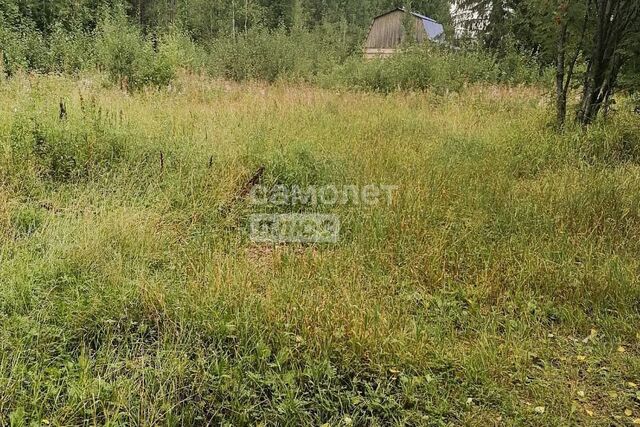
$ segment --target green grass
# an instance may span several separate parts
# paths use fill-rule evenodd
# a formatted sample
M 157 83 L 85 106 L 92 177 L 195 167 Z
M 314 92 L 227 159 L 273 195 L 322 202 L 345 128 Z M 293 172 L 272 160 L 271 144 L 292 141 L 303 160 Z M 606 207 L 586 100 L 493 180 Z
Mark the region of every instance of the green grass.
M 243 425 L 631 425 L 640 415 L 639 275 L 640 213 L 639 120 L 622 111 L 587 134 L 572 130 L 558 137 L 548 124 L 553 114 L 545 96 L 537 90 L 471 86 L 460 94 L 398 93 L 389 95 L 328 91 L 305 86 L 237 84 L 184 75 L 170 89 L 129 94 L 102 86 L 100 75 L 79 81 L 60 77 L 19 76 L 0 84 L 0 351 L 0 423 L 19 425 L 200 425 L 204 423 Z M 379 183 L 399 186 L 392 204 L 335 206 L 324 210 L 339 215 L 344 227 L 336 245 L 255 245 L 248 239 L 247 218 L 256 209 L 236 195 L 261 164 L 265 183 L 360 185 Z M 66 103 L 68 119 L 59 121 L 59 99 Z

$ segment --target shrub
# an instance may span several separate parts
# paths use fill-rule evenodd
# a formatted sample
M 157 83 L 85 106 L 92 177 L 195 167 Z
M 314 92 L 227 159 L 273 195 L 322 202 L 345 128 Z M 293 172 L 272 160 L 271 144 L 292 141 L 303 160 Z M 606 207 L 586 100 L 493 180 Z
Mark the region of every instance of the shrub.
M 0 16 L 0 51 L 2 55 L 3 68 L 6 75 L 10 76 L 21 70 L 25 70 L 48 71 L 50 64 L 46 44 L 42 34 L 30 25 L 22 25 L 14 29 L 7 25 Z
M 258 79 L 274 82 L 279 76 L 287 75 L 293 68 L 295 60 L 295 48 L 282 29 L 271 32 L 263 29 L 254 29 L 245 34 L 235 37 L 223 37 L 216 41 L 212 48 L 213 61 L 210 68 L 212 74 L 239 81 L 243 80 Z
M 496 61 L 499 72 L 499 80 L 501 83 L 514 84 L 533 84 L 553 81 L 553 74 L 554 70 L 549 67 L 540 68 L 540 64 L 535 56 L 523 54 L 515 45 L 514 41 L 508 39 L 506 42 L 506 51 L 504 55 Z
M 73 74 L 79 71 L 91 68 L 95 66 L 95 54 L 94 50 L 95 42 L 95 37 L 89 33 L 78 31 L 67 31 L 60 25 L 56 25 L 48 39 L 49 52 L 52 70 L 64 73 Z
M 318 74 L 328 72 L 346 57 L 347 51 L 346 46 L 338 40 L 328 28 L 323 27 L 312 31 L 297 29 L 288 32 L 282 28 L 270 31 L 263 28 L 255 28 L 234 38 L 229 36 L 217 39 L 210 48 L 209 74 L 239 81 L 246 80 L 264 80 L 271 82 L 282 79 L 312 81 Z
M 181 67 L 191 70 L 199 70 L 203 69 L 206 62 L 206 53 L 203 48 L 195 43 L 188 34 L 178 27 L 172 27 L 160 36 L 158 43 L 159 56 L 174 69 Z
M 430 44 L 426 44 L 422 46 L 414 46 L 389 58 L 365 61 L 359 58 L 355 58 L 323 77 L 322 81 L 325 85 L 350 87 L 381 92 L 389 92 L 397 89 L 406 90 L 417 90 L 430 89 L 442 92 L 449 90 L 459 90 L 467 83 L 472 83 L 480 81 L 495 82 L 497 78 L 497 70 L 494 62 L 490 57 L 474 51 L 455 51 Z
M 144 37 L 138 27 L 129 22 L 124 12 L 120 10 L 106 16 L 100 23 L 98 28 L 97 49 L 98 65 L 107 72 L 112 82 L 119 84 L 123 88 L 135 90 L 148 85 L 160 87 L 168 84 L 174 77 L 177 65 L 174 59 L 168 54 L 169 50 L 160 47 L 160 41 L 154 42 Z
M 490 83 L 526 84 L 539 83 L 543 78 L 533 62 L 517 52 L 510 52 L 505 58 L 498 60 L 483 51 L 471 50 L 458 50 L 428 43 L 420 46 L 410 46 L 390 58 L 367 60 L 355 57 L 320 78 L 322 85 L 354 88 L 387 93 L 394 90 L 420 90 L 429 89 L 437 92 L 458 91 L 465 85 L 481 82 Z

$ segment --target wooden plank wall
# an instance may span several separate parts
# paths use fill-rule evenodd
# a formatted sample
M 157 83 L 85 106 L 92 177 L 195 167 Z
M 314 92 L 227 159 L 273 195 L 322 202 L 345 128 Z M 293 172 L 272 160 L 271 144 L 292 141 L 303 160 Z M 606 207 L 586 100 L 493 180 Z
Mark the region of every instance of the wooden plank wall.
M 372 25 L 365 44 L 365 49 L 394 49 L 398 47 L 403 40 L 404 36 L 403 20 L 405 16 L 404 12 L 397 10 L 380 17 L 375 20 Z M 416 41 L 421 42 L 428 38 L 421 19 L 411 16 L 415 21 L 415 33 Z

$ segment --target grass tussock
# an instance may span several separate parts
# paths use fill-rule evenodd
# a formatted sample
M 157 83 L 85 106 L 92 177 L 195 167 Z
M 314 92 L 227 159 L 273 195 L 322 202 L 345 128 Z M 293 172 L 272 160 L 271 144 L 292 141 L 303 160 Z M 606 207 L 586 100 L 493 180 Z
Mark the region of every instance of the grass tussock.
M 330 91 L 299 85 L 236 84 L 181 74 L 171 89 L 149 89 L 131 94 L 86 80 L 18 75 L 0 86 L 0 226 L 0 419 L 17 424 L 139 424 L 198 425 L 203 423 L 375 425 L 604 424 L 632 422 L 638 413 L 640 290 L 638 278 L 640 168 L 637 163 L 638 119 L 620 111 L 590 134 L 570 130 L 559 136 L 546 125 L 551 115 L 544 95 L 535 89 L 474 86 L 446 96 L 430 92 L 384 94 Z M 255 245 L 249 240 L 245 220 L 257 209 L 237 194 L 260 165 L 266 185 L 398 185 L 393 202 L 373 206 L 350 204 L 315 209 L 340 215 L 342 237 L 336 245 Z M 65 103 L 66 116 L 60 119 L 59 100 Z

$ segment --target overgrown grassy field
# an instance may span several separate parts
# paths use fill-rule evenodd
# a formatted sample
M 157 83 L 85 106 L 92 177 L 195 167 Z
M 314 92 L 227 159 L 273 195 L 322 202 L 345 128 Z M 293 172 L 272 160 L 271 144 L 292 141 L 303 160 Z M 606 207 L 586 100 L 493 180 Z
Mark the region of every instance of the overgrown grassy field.
M 234 84 L 183 74 L 170 89 L 130 94 L 102 86 L 100 76 L 84 79 L 18 76 L 0 86 L 0 425 L 201 425 L 207 423 L 237 425 L 629 425 L 640 422 L 640 280 L 640 166 L 640 122 L 623 108 L 588 134 L 572 129 L 560 137 L 547 124 L 552 118 L 547 95 L 533 89 L 470 87 L 458 94 L 398 93 L 388 95 L 324 90 L 305 86 Z M 244 185 L 264 165 L 263 185 L 364 185 L 373 183 L 399 186 L 391 204 L 318 207 L 317 211 L 338 214 L 343 226 L 338 244 L 257 245 L 249 240 L 247 220 L 256 209 L 242 195 Z M 66 118 L 60 119 L 59 101 L 65 104 Z

